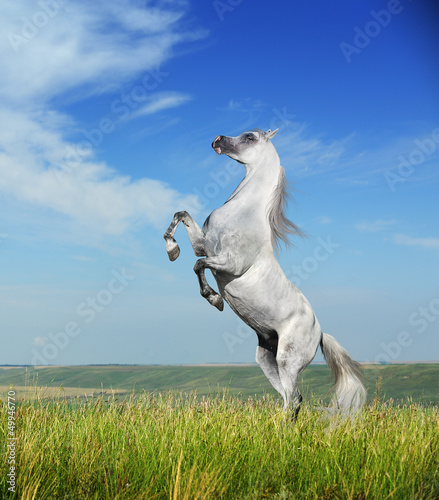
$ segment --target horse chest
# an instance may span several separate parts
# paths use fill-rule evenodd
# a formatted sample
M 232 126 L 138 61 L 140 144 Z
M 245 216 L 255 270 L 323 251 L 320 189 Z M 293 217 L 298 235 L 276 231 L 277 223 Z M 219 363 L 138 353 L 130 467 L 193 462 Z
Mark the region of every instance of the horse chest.
M 250 206 L 243 206 L 239 203 L 229 202 L 212 212 L 206 220 L 203 226 L 203 230 L 206 240 L 206 248 L 208 255 L 216 255 L 222 252 L 227 251 L 236 254 L 240 254 L 248 258 L 254 258 L 254 249 L 261 245 L 261 241 L 265 238 L 265 233 L 264 222 L 260 220 L 261 217 L 257 210 Z

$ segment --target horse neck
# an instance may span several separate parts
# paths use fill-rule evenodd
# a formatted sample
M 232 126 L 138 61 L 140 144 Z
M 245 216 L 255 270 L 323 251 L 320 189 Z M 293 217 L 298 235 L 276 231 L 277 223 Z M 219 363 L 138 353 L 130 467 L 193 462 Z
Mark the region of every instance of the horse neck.
M 278 185 L 281 168 L 279 159 L 276 153 L 276 156 L 271 155 L 262 157 L 255 163 L 245 165 L 246 169 L 246 175 L 237 188 L 227 201 L 234 199 L 241 199 L 245 197 L 246 205 L 254 204 L 264 208 L 270 203 L 274 191 Z

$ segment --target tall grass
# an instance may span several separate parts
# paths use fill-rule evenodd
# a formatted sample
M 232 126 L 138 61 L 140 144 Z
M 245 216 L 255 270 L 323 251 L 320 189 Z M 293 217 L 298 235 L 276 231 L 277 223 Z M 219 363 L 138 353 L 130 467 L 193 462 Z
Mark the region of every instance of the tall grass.
M 239 499 L 384 499 L 388 498 L 415 499 L 439 499 L 439 407 L 426 408 L 410 403 L 396 407 L 376 401 L 355 420 L 335 423 L 326 419 L 309 405 L 303 406 L 296 425 L 283 426 L 283 413 L 278 399 L 267 397 L 243 401 L 226 393 L 198 399 L 194 393 L 190 395 L 167 393 L 132 397 L 123 401 L 99 399 L 86 402 L 56 398 L 21 403 L 16 410 L 17 462 L 17 498 L 30 499 Z M 6 453 L 1 458 L 0 497 L 8 498 Z M 3 408 L 1 422 L 2 443 L 6 443 L 7 411 Z

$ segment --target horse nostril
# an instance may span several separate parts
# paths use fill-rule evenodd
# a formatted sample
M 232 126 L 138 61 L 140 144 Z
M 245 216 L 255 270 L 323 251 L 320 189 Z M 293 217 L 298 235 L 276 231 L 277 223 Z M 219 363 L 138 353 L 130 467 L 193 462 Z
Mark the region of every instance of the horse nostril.
M 214 141 L 214 143 L 218 142 L 222 140 L 222 136 L 217 136 Z

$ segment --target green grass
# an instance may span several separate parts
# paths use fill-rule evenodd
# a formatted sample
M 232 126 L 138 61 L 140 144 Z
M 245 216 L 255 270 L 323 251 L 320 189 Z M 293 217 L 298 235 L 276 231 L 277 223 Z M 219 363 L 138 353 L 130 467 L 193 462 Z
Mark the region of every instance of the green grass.
M 439 364 L 365 366 L 363 372 L 369 404 L 356 422 L 344 422 L 334 425 L 313 408 L 326 404 L 331 383 L 328 367 L 317 365 L 309 366 L 299 383 L 306 402 L 295 426 L 282 426 L 281 400 L 257 366 L 78 366 L 31 368 L 0 368 L 2 412 L 0 416 L 0 438 L 6 451 L 7 412 L 5 402 L 8 389 L 12 387 L 17 391 L 16 421 L 17 491 L 15 498 L 34 499 L 260 499 L 402 499 L 439 498 L 439 407 Z M 7 496 L 7 452 L 0 456 L 0 499 Z
M 118 366 L 59 366 L 39 368 L 8 368 L 0 367 L 0 385 L 5 388 L 11 386 L 18 387 L 31 386 L 78 388 L 77 393 L 106 390 L 123 390 L 131 393 L 134 389 L 137 393 L 157 391 L 174 390 L 188 392 L 195 390 L 201 395 L 208 395 L 218 390 L 227 387 L 230 393 L 245 398 L 251 396 L 268 394 L 277 395 L 258 366 L 242 366 L 238 365 L 218 366 Z M 397 402 L 402 401 L 409 397 L 424 404 L 437 404 L 439 393 L 439 364 L 411 364 L 407 365 L 366 365 L 363 370 L 364 381 L 368 391 L 369 403 L 373 397 L 377 383 L 381 378 L 381 390 L 384 396 Z M 328 367 L 323 365 L 311 365 L 305 371 L 300 381 L 300 388 L 305 400 L 314 395 L 320 399 L 325 399 L 332 385 Z
M 377 398 L 355 421 L 336 422 L 321 417 L 321 413 L 312 409 L 314 402 L 304 405 L 296 425 L 282 426 L 283 413 L 278 399 L 270 396 L 242 399 L 226 392 L 201 398 L 193 393 L 168 392 L 133 396 L 124 400 L 48 398 L 16 404 L 17 466 L 17 498 L 28 499 L 263 499 L 281 500 L 286 499 L 439 499 L 439 408 L 407 402 L 399 406 L 385 404 Z M 0 459 L 0 498 L 7 498 L 6 457 L 4 452 Z M 3 401 L 0 419 L 0 434 L 3 444 L 6 440 L 7 412 Z

